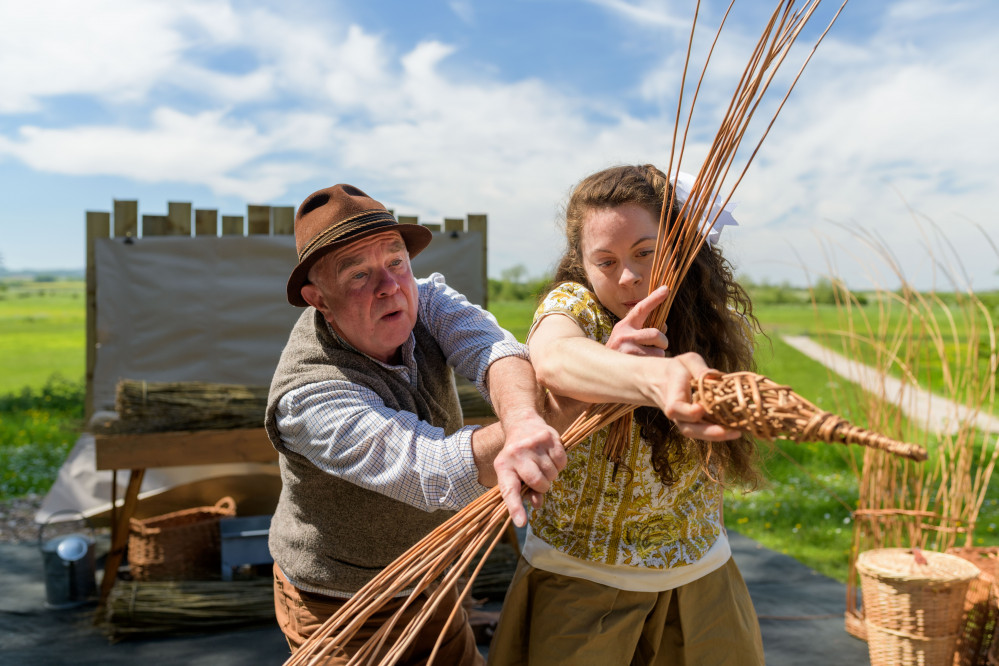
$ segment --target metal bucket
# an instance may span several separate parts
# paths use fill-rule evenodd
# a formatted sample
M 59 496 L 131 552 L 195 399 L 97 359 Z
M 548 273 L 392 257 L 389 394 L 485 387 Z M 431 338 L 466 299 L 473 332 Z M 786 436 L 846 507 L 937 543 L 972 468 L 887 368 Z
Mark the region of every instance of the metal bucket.
M 95 540 L 91 526 L 91 536 L 76 533 L 55 537 L 43 543 L 43 531 L 55 515 L 66 513 L 75 513 L 83 517 L 78 511 L 61 510 L 53 513 L 39 529 L 38 543 L 42 554 L 46 595 L 46 607 L 52 609 L 62 609 L 74 607 L 87 603 L 96 595 L 96 581 Z

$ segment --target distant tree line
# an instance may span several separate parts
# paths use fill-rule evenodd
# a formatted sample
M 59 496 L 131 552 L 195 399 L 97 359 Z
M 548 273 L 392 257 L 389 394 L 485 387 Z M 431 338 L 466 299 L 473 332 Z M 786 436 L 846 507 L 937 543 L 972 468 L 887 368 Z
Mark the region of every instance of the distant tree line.
M 811 288 L 794 286 L 786 281 L 775 285 L 767 281 L 757 282 L 747 276 L 740 276 L 739 281 L 747 291 L 754 303 L 762 305 L 803 305 L 813 303 L 833 305 L 845 298 L 848 291 L 843 281 L 820 278 Z M 552 279 L 552 275 L 530 276 L 526 267 L 521 263 L 501 271 L 499 279 L 489 278 L 489 302 L 512 301 L 536 301 Z M 867 302 L 864 294 L 853 294 L 863 305 Z
M 850 295 L 861 305 L 867 304 L 867 296 L 861 292 L 851 292 L 844 282 L 838 279 L 820 278 L 810 287 L 793 286 L 785 280 L 779 284 L 773 284 L 766 280 L 758 282 L 747 276 L 740 276 L 739 281 L 749 294 L 754 304 L 763 305 L 799 305 L 815 303 L 826 305 L 833 305 L 844 302 Z
M 490 278 L 488 282 L 488 297 L 490 302 L 509 301 L 536 301 L 552 278 L 549 274 L 537 277 L 530 277 L 526 267 L 520 263 L 512 267 L 503 270 L 500 274 L 500 279 Z
M 813 303 L 824 305 L 834 305 L 845 302 L 848 296 L 861 305 L 867 305 L 870 295 L 862 291 L 851 291 L 841 279 L 822 277 L 809 287 L 791 285 L 787 280 L 775 285 L 765 279 L 759 282 L 748 276 L 742 275 L 737 278 L 749 294 L 754 304 L 763 305 L 809 305 Z M 552 275 L 530 276 L 526 267 L 519 264 L 501 271 L 499 279 L 490 278 L 488 282 L 488 293 L 490 302 L 512 301 L 537 301 L 552 279 Z M 994 318 L 999 319 L 999 291 L 976 292 L 976 296 L 993 314 Z M 936 296 L 945 302 L 952 303 L 961 298 L 961 293 L 938 292 Z

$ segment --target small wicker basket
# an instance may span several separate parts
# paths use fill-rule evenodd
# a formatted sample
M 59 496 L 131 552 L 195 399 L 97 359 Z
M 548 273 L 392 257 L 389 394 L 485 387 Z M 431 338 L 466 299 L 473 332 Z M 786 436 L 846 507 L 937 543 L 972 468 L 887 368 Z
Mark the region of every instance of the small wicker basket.
M 128 555 L 131 575 L 134 580 L 149 581 L 210 580 L 221 576 L 219 518 L 234 516 L 236 511 L 235 501 L 230 497 L 224 497 L 213 506 L 192 508 L 145 519 L 131 519 L 128 548 Z
M 896 548 L 886 548 L 861 552 L 856 564 L 860 577 L 871 666 L 930 664 L 950 665 L 954 662 L 956 646 L 962 623 L 964 602 L 969 585 L 980 573 L 978 568 L 966 560 L 951 554 Z

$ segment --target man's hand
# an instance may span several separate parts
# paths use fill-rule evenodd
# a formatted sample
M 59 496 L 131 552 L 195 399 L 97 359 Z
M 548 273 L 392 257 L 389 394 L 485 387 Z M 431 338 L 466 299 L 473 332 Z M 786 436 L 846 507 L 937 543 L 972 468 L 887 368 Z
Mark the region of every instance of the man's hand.
M 629 354 L 643 356 L 664 357 L 668 346 L 668 339 L 663 332 L 655 328 L 645 328 L 645 322 L 654 309 L 664 301 L 670 291 L 664 286 L 655 290 L 644 299 L 635 305 L 628 314 L 615 325 L 606 344 L 607 348 Z
M 521 495 L 522 483 L 530 487 L 527 496 L 535 508 L 539 508 L 543 500 L 543 493 L 549 489 L 553 480 L 566 464 L 567 458 L 558 433 L 536 414 L 511 421 L 509 426 L 504 424 L 504 442 L 502 451 L 497 455 L 493 464 L 501 494 L 516 526 L 523 527 L 527 519 Z

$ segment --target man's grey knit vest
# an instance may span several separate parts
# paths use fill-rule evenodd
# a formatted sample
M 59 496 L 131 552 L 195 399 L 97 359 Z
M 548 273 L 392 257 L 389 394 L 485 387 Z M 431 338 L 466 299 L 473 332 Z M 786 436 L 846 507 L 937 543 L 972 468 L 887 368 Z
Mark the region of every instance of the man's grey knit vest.
M 463 425 L 460 405 L 443 351 L 419 319 L 415 328 L 415 358 L 418 369 L 418 387 L 413 386 L 368 357 L 347 348 L 338 341 L 319 312 L 310 307 L 305 310 L 294 327 L 275 372 L 268 397 L 265 425 L 269 438 L 279 452 L 282 489 L 270 529 L 269 546 L 274 560 L 292 581 L 329 590 L 355 592 L 412 545 L 454 514 L 450 511 L 426 512 L 318 470 L 304 457 L 285 448 L 276 425 L 276 407 L 283 394 L 307 384 L 329 380 L 346 380 L 372 389 L 390 409 L 409 411 L 450 435 Z M 376 447 L 383 445 L 376 439 L 362 445 Z

